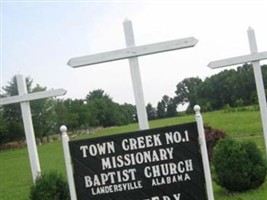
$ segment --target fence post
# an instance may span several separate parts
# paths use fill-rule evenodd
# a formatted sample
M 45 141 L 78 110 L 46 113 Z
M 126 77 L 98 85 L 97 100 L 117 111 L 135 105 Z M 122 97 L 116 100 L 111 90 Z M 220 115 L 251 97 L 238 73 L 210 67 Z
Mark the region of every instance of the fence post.
M 63 126 L 60 127 L 60 130 L 62 134 L 62 139 L 64 155 L 66 168 L 68 181 L 70 193 L 71 200 L 77 200 L 76 192 L 75 187 L 73 175 L 73 172 L 71 160 L 69 148 L 69 138 L 67 134 L 67 127 L 63 125 Z
M 200 112 L 201 109 L 200 106 L 196 105 L 195 107 L 194 105 L 195 117 L 199 134 L 199 140 L 202 157 L 202 159 L 204 171 L 207 192 L 208 200 L 214 200 L 214 196 L 213 191 L 211 174 L 209 162 L 208 153 L 206 143 L 205 134 L 204 129 L 202 116 Z

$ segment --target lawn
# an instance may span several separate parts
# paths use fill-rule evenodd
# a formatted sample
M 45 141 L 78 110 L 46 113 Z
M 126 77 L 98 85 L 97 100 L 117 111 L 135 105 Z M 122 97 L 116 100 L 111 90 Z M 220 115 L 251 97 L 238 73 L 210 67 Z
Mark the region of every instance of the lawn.
M 0 152 L 0 200 L 26 200 L 28 196 L 32 181 L 27 151 L 26 147 L 21 149 L 15 149 L 3 151 Z M 218 128 L 223 130 L 231 137 L 241 140 L 254 140 L 262 151 L 265 154 L 261 123 L 259 111 L 241 111 L 239 112 L 216 112 L 204 113 L 203 116 L 204 122 L 208 124 L 214 128 Z M 65 175 L 66 174 L 65 169 L 62 146 L 61 142 L 57 141 L 52 143 L 38 146 L 38 150 L 42 171 L 46 171 L 55 169 L 61 172 Z M 267 180 L 265 184 L 259 189 L 243 193 L 229 193 L 218 186 L 214 183 L 215 200 L 267 200 Z M 115 127 L 102 130 L 90 135 L 83 135 L 76 139 L 92 137 L 96 137 L 132 131 L 136 130 L 138 128 L 138 124 L 132 124 L 127 126 Z M 194 121 L 194 115 L 188 115 L 168 119 L 156 120 L 150 122 L 150 127 L 153 128 L 189 122 Z

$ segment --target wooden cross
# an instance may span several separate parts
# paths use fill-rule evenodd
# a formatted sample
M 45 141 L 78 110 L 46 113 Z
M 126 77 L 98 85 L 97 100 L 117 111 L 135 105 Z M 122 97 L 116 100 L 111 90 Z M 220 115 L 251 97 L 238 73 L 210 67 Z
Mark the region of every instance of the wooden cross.
M 139 55 L 140 56 L 148 55 L 158 53 L 175 50 L 187 48 L 195 46 L 198 41 L 193 37 L 168 41 L 146 45 L 140 46 L 135 46 L 134 36 L 133 32 L 132 23 L 130 20 L 125 20 L 123 24 L 127 48 L 92 55 L 73 58 L 69 60 L 68 65 L 75 68 L 90 65 L 107 62 L 119 60 L 124 59 L 129 59 L 129 62 L 133 87 L 135 100 L 137 111 L 139 126 L 141 130 L 149 128 L 144 98 L 140 73 L 138 59 Z
M 34 182 L 41 172 L 38 154 L 37 151 L 33 126 L 31 115 L 30 105 L 29 101 L 35 100 L 63 95 L 67 92 L 63 89 L 58 89 L 54 90 L 46 91 L 31 93 L 28 94 L 25 80 L 22 75 L 17 75 L 16 77 L 19 96 L 13 96 L 4 98 L 0 98 L 0 106 L 16 103 L 20 103 L 24 127 L 26 138 L 29 157 L 32 175 L 33 181 Z
M 213 69 L 217 68 L 230 66 L 234 65 L 241 64 L 248 62 L 252 62 L 256 84 L 257 92 L 260 108 L 262 122 L 264 135 L 266 154 L 267 152 L 267 110 L 266 97 L 262 75 L 260 63 L 260 59 L 261 60 L 267 59 L 267 51 L 262 52 L 258 52 L 255 34 L 253 29 L 249 27 L 247 32 L 249 41 L 250 49 L 251 54 L 243 56 L 234 57 L 226 59 L 215 61 L 209 63 L 208 66 L 209 67 Z

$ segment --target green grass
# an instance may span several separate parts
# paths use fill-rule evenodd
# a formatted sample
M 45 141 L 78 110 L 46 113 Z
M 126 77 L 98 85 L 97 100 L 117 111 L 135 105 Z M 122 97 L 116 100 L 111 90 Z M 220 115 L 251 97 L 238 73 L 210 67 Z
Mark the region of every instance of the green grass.
M 214 183 L 213 185 L 215 200 L 266 200 L 267 198 L 267 181 L 265 181 L 265 182 L 261 187 L 256 190 L 252 190 L 244 193 L 230 193 L 220 187 Z
M 0 172 L 0 200 L 23 200 L 27 199 L 30 188 L 32 184 L 32 179 L 29 161 L 28 155 L 27 148 L 20 149 L 14 149 L 0 152 L 0 161 L 1 165 Z M 54 142 L 46 145 L 38 146 L 38 152 L 42 171 L 48 171 L 54 169 L 66 174 L 65 169 L 63 153 L 63 150 L 60 142 Z
M 21 149 L 15 149 L 0 152 L 0 200 L 27 200 L 32 181 L 27 150 L 27 148 L 23 148 Z M 232 112 L 228 113 L 224 112 L 219 112 L 203 113 L 203 120 L 214 128 L 218 128 L 223 130 L 231 137 L 241 140 L 251 140 L 255 141 L 264 154 L 264 143 L 260 115 L 258 111 L 243 111 L 241 112 Z M 54 142 L 49 144 L 38 146 L 38 150 L 42 171 L 45 171 L 54 169 L 59 171 L 66 175 L 64 161 L 62 146 L 61 142 Z M 214 182 L 214 192 L 216 200 L 267 200 L 267 180 L 265 184 L 260 188 L 256 190 L 245 192 L 247 193 L 229 193 L 218 186 Z M 132 125 L 104 129 L 96 133 L 89 135 L 83 135 L 75 139 L 81 139 L 91 137 L 96 137 L 138 130 L 138 124 L 130 124 Z M 195 121 L 193 115 L 184 116 L 159 120 L 150 121 L 150 127 L 153 128 L 189 122 Z

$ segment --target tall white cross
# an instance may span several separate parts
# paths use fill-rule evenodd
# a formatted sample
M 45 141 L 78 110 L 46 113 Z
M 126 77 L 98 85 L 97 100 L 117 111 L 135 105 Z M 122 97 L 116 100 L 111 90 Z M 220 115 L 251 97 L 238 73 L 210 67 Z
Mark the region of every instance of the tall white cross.
M 267 152 L 267 110 L 266 97 L 262 75 L 260 63 L 260 59 L 261 60 L 267 59 L 267 51 L 262 52 L 258 52 L 255 34 L 253 29 L 249 27 L 247 32 L 249 41 L 250 49 L 251 54 L 243 56 L 234 57 L 226 59 L 215 61 L 209 63 L 208 66 L 209 67 L 213 69 L 217 68 L 230 66 L 234 65 L 241 64 L 248 62 L 252 62 L 256 84 L 257 92 L 260 108 L 262 122 L 264 135 L 266 154 Z
M 0 106 L 16 103 L 20 103 L 24 127 L 26 138 L 29 157 L 33 182 L 35 182 L 36 178 L 40 175 L 41 171 L 40 166 L 35 139 L 30 106 L 30 101 L 35 100 L 63 95 L 67 92 L 63 89 L 58 89 L 54 90 L 46 91 L 31 93 L 28 94 L 25 80 L 22 75 L 17 75 L 16 77 L 19 96 L 13 96 L 4 98 L 0 98 Z
M 75 68 L 90 65 L 107 62 L 124 59 L 129 59 L 129 62 L 133 87 L 136 106 L 139 124 L 139 129 L 143 130 L 149 128 L 144 98 L 138 60 L 138 56 L 141 56 L 158 53 L 175 50 L 192 47 L 194 47 L 198 41 L 193 37 L 168 41 L 146 45 L 140 46 L 135 46 L 134 35 L 132 26 L 132 22 L 129 20 L 125 20 L 123 24 L 127 48 L 92 55 L 73 58 L 69 60 L 68 65 Z

